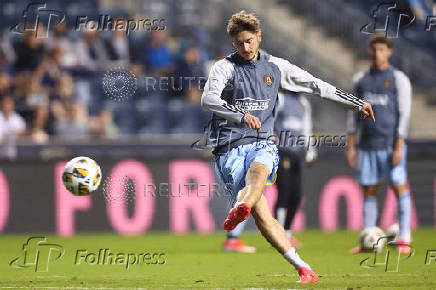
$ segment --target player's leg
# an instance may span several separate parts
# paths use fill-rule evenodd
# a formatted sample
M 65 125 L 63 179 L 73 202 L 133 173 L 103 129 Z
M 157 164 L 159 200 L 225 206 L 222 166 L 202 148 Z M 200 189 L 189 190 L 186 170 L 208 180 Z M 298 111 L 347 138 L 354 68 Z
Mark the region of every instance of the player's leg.
M 410 253 L 410 249 L 409 244 L 411 240 L 410 229 L 411 205 L 411 199 L 409 190 L 407 184 L 407 173 L 406 169 L 407 155 L 407 147 L 405 144 L 403 147 L 403 158 L 399 165 L 392 169 L 390 173 L 390 178 L 391 186 L 396 195 L 398 203 L 397 210 L 398 208 L 399 231 L 399 235 L 398 240 L 399 244 L 398 249 L 401 253 Z
M 377 154 L 377 151 L 358 150 L 357 178 L 358 182 L 361 186 L 363 193 L 363 210 L 364 228 L 374 227 L 376 226 L 378 210 L 376 197 L 379 183 L 381 178 L 380 174 L 382 173 L 381 168 L 379 165 L 380 161 Z M 362 246 L 358 246 L 350 249 L 349 253 L 354 254 L 362 252 L 363 250 Z
M 280 152 L 280 161 L 278 166 L 276 183 L 277 185 L 278 195 L 274 210 L 275 212 L 275 216 L 279 223 L 284 227 L 285 231 L 290 228 L 286 228 L 286 221 L 288 216 L 289 206 L 288 208 L 289 203 L 291 182 L 290 183 L 291 167 L 291 160 L 289 156 L 284 152 Z
M 245 179 L 245 187 L 239 191 L 236 204 L 235 204 L 233 209 L 229 213 L 226 219 L 223 224 L 223 228 L 228 231 L 233 230 L 238 224 L 247 219 L 251 211 L 251 209 L 259 200 L 262 195 L 265 186 L 271 171 L 269 167 L 261 163 L 257 162 L 252 162 L 247 172 Z
M 386 161 L 382 158 L 379 157 L 385 157 L 387 156 L 382 156 L 376 151 L 372 151 L 360 150 L 358 154 L 358 181 L 362 188 L 364 196 L 363 206 L 364 228 L 372 227 L 376 227 L 377 215 L 377 202 L 376 197 L 377 193 L 378 185 L 382 177 L 381 175 L 384 171 L 382 166 Z
M 404 184 L 402 185 L 393 185 L 391 186 L 397 197 L 398 203 L 398 209 L 399 231 L 399 240 L 409 243 L 410 241 L 410 227 L 411 205 L 411 200 L 409 191 L 407 186 Z
M 290 228 L 295 216 L 296 212 L 300 208 L 302 197 L 302 191 L 301 187 L 302 183 L 302 165 L 301 156 L 296 154 L 291 154 L 291 170 L 289 178 L 291 184 L 289 189 L 290 191 L 290 196 L 288 202 L 288 206 L 289 210 L 285 222 L 285 228 L 289 233 L 289 235 L 287 231 L 287 234 L 290 239 L 292 246 L 301 246 L 301 244 L 292 234 Z
M 240 236 L 245 227 L 247 220 L 245 220 L 239 224 L 231 231 L 227 233 L 226 239 L 223 244 L 223 250 L 227 252 L 237 252 L 250 253 L 254 253 L 256 252 L 256 248 L 251 246 L 247 246 L 240 238 Z
M 301 158 L 297 155 L 281 152 L 280 155 L 280 161 L 277 172 L 277 181 L 278 197 L 275 208 L 275 215 L 278 221 L 284 228 L 287 236 L 290 240 L 292 246 L 297 247 L 301 246 L 301 244 L 296 238 L 292 236 L 292 232 L 290 228 L 296 213 L 300 205 L 302 197 L 301 193 Z
M 317 282 L 318 278 L 315 273 L 311 270 L 310 266 L 302 260 L 291 245 L 287 237 L 283 228 L 276 219 L 273 218 L 270 212 L 265 196 L 262 195 L 257 203 L 253 206 L 252 215 L 258 228 L 269 243 L 291 264 L 292 264 L 299 273 L 301 283 L 306 283 Z
M 247 172 L 245 180 L 246 185 L 238 194 L 238 203 L 247 203 L 252 208 L 259 200 L 262 195 L 264 189 L 268 178 L 270 174 L 271 170 L 269 167 L 264 164 L 257 162 L 252 162 L 249 169 Z
M 378 189 L 378 185 L 365 185 L 363 186 L 362 186 L 364 197 L 363 206 L 364 228 L 374 227 L 376 226 L 378 209 L 377 208 L 377 202 L 376 197 Z
M 265 186 L 272 184 L 276 181 L 276 173 L 279 162 L 279 157 L 277 148 L 275 144 L 270 142 L 257 142 L 259 143 L 254 143 L 247 153 L 245 160 L 245 166 L 248 170 L 245 177 L 245 186 L 238 194 L 238 202 L 247 204 L 248 206 L 253 207 L 259 200 L 263 193 Z
M 236 201 L 237 198 L 236 193 L 245 185 L 244 180 L 245 174 L 244 165 L 245 155 L 243 146 L 240 150 L 236 149 L 229 152 L 219 157 L 215 163 L 215 175 L 222 191 L 229 200 L 230 207 L 232 207 Z M 244 229 L 245 222 L 242 222 L 234 229 L 228 233 L 226 239 L 222 245 L 223 250 L 227 252 L 239 252 L 252 253 L 256 251 L 256 248 L 245 245 L 239 237 Z

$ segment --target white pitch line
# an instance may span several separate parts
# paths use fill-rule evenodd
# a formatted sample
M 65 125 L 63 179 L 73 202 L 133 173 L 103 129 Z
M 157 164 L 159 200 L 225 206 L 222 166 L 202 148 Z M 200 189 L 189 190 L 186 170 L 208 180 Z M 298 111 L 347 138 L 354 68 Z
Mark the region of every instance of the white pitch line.
M 0 286 L 0 289 L 30 289 L 28 288 L 35 289 L 85 289 L 83 290 L 91 289 L 110 290 L 134 289 L 142 290 L 145 289 L 150 289 L 148 288 L 144 288 L 132 287 L 128 288 L 124 287 L 84 287 L 76 286 L 78 287 L 72 286 L 65 287 L 53 286 L 27 286 L 29 287 L 21 286 Z
M 382 277 L 386 276 L 386 273 L 395 273 L 395 276 L 405 276 L 422 277 L 422 274 L 401 273 L 393 272 L 385 272 L 385 274 L 319 274 L 318 272 L 318 276 L 325 277 Z M 266 275 L 264 276 L 279 277 L 284 277 L 282 276 L 289 277 L 294 277 L 297 275 L 293 274 L 269 274 L 271 275 Z
M 27 286 L 29 287 L 21 286 L 0 286 L 0 289 L 30 289 L 28 288 L 35 289 L 81 289 L 86 290 L 90 289 L 109 290 L 114 290 L 135 289 L 140 290 L 147 289 L 151 289 L 149 288 L 144 288 L 132 287 L 128 288 L 124 287 L 86 287 L 76 286 L 78 287 L 72 286 L 65 287 L 51 286 Z M 240 289 L 247 290 L 255 290 L 272 289 L 276 289 L 274 288 L 242 288 Z M 207 288 L 210 289 L 216 289 L 214 290 L 229 289 L 227 288 Z M 174 285 L 160 285 L 163 286 L 170 287 L 174 287 Z M 296 288 L 286 288 L 289 289 L 298 289 Z
M 52 276 L 21 276 L 17 278 L 20 279 L 42 279 L 46 278 L 50 279 L 55 278 L 71 278 L 67 276 L 54 275 Z

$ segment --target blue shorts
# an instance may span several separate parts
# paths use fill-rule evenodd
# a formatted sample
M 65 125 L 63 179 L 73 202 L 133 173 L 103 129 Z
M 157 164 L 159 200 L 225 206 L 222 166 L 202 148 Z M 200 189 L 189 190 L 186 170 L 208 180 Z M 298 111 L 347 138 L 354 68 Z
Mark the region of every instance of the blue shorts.
M 231 204 L 236 202 L 238 192 L 245 187 L 245 176 L 252 162 L 258 162 L 267 166 L 270 170 L 270 174 L 267 181 L 267 186 L 275 183 L 277 167 L 278 167 L 279 159 L 278 151 L 276 145 L 270 142 L 263 141 L 255 143 L 242 145 L 232 149 L 219 157 L 215 162 L 215 172 L 216 178 L 219 183 L 221 188 Z
M 364 150 L 360 150 L 358 154 L 358 165 L 357 178 L 360 185 L 377 185 L 389 179 L 389 183 L 393 185 L 402 185 L 406 183 L 407 179 L 406 162 L 407 164 L 407 146 L 403 145 L 403 157 L 400 163 L 396 167 L 392 168 L 392 149 L 384 150 L 374 150 L 368 151 Z

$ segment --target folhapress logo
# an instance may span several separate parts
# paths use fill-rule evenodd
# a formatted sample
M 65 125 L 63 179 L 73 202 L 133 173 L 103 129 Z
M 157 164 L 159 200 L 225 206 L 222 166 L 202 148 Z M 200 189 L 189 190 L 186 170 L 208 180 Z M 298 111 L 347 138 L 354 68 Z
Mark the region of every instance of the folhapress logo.
M 372 260 L 369 256 L 360 262 L 361 267 L 369 268 L 384 267 L 386 272 L 399 272 L 399 267 L 401 255 L 397 248 L 399 244 L 398 242 L 391 242 L 385 243 L 393 248 L 393 250 L 387 248 L 385 254 L 381 254 L 376 250 L 379 246 L 379 244 L 383 246 L 383 240 L 387 240 L 391 237 L 386 236 L 378 238 L 377 243 L 374 243 L 373 248 L 374 255 Z M 415 249 L 411 245 L 407 244 L 408 245 L 402 245 L 410 248 L 410 253 L 404 258 L 401 261 L 409 260 L 415 253 Z
M 48 272 L 48 268 L 50 263 L 55 261 L 59 259 L 63 256 L 65 252 L 64 248 L 60 245 L 47 243 L 47 237 L 31 237 L 22 245 L 23 255 L 12 260 L 9 265 L 16 268 L 34 268 L 35 272 Z
M 394 38 L 398 38 L 400 28 L 405 28 L 414 22 L 415 18 L 414 14 L 408 9 L 398 8 L 396 3 L 380 3 L 376 9 L 372 11 L 371 16 L 373 19 L 373 23 L 369 23 L 363 26 L 360 31 L 367 34 L 384 33 L 386 37 Z
M 26 32 L 34 32 L 35 37 L 42 38 L 47 38 L 49 32 L 51 28 L 65 21 L 65 13 L 59 10 L 47 9 L 45 2 L 32 2 L 23 10 L 21 22 L 10 28 L 11 32 L 15 33 L 22 34 Z M 38 35 L 38 26 L 42 24 L 42 25 L 46 26 L 46 30 L 44 35 Z

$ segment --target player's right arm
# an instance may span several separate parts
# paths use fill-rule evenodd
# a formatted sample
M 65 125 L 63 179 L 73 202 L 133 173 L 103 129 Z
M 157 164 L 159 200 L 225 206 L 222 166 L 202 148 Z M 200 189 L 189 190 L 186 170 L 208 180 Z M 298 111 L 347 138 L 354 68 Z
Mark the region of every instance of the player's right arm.
M 201 106 L 205 109 L 227 120 L 240 124 L 245 123 L 249 128 L 256 129 L 260 129 L 261 124 L 258 118 L 239 108 L 233 105 L 229 104 L 220 97 L 228 82 L 232 77 L 234 69 L 233 64 L 225 58 L 216 62 L 212 67 L 201 98 Z

